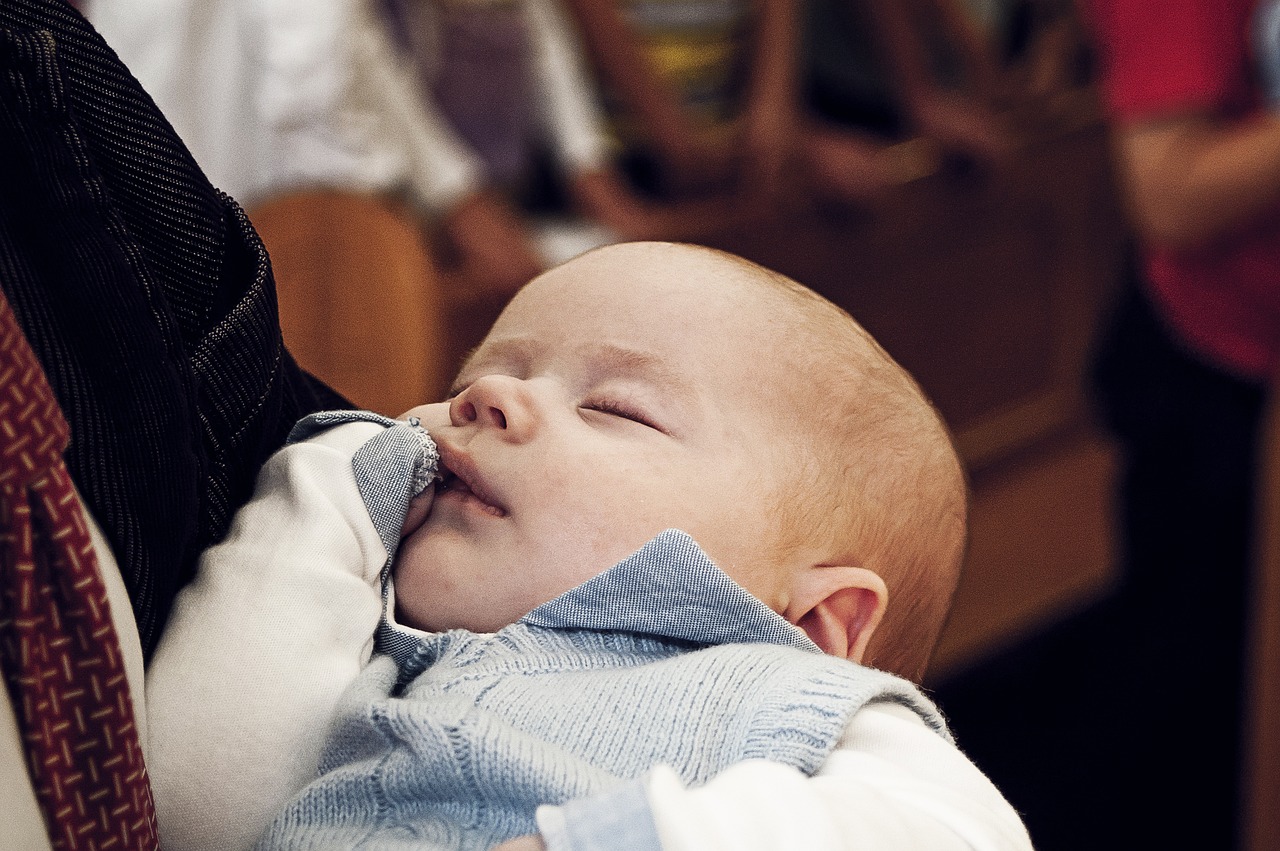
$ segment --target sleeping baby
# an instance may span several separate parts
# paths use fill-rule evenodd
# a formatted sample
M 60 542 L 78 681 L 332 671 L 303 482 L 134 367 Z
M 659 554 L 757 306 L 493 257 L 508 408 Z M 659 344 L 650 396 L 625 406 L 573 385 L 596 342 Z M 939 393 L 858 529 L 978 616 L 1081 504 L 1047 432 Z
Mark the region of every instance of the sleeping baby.
M 965 492 L 962 470 L 941 420 L 911 378 L 843 311 L 799 284 L 740 258 L 695 246 L 639 243 L 600 248 L 541 275 L 519 292 L 462 368 L 449 401 L 414 408 L 400 422 L 357 411 L 317 415 L 299 424 L 294 442 L 270 460 L 226 542 L 210 550 L 174 616 L 148 678 L 153 773 L 162 842 L 177 847 L 483 849 L 1030 848 L 1024 827 L 1004 799 L 954 746 L 938 710 L 916 688 L 945 618 L 965 547 Z M 236 735 L 236 753 L 207 740 Z

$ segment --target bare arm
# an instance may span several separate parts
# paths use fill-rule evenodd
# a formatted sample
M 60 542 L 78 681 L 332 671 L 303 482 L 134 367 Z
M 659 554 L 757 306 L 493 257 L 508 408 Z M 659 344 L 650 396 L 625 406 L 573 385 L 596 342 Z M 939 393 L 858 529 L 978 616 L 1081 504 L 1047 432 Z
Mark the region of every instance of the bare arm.
M 795 129 L 799 125 L 797 104 L 796 59 L 798 47 L 797 15 L 799 6 L 797 0 L 756 0 L 750 76 L 745 121 L 746 174 L 750 175 L 753 194 L 765 198 L 773 198 L 781 189 L 786 165 L 792 152 Z
M 455 254 L 466 292 L 455 294 L 457 301 L 465 302 L 483 301 L 494 298 L 504 301 L 525 283 L 542 271 L 542 264 L 536 253 L 529 230 L 519 214 L 507 200 L 493 190 L 485 189 L 467 195 L 449 209 L 442 217 L 442 227 Z
M 864 0 L 877 42 L 882 47 L 888 76 L 897 87 L 896 99 L 915 131 L 937 143 L 942 149 L 957 152 L 989 166 L 1003 167 L 1011 151 L 1011 141 L 1002 121 L 986 104 L 995 71 L 980 46 L 955 10 L 944 13 L 951 5 L 941 0 Z M 948 40 L 958 45 L 970 79 L 964 88 L 953 91 L 940 84 L 932 71 L 921 22 L 926 16 L 940 20 Z
M 1125 193 L 1137 228 L 1151 243 L 1179 250 L 1190 250 L 1208 245 L 1265 215 L 1280 212 L 1280 118 L 1267 116 L 1227 127 L 1206 114 L 1191 113 L 1178 116 L 1119 124 L 1115 129 L 1115 148 L 1124 178 Z
M 614 90 L 625 109 L 637 118 L 660 150 L 679 159 L 695 137 L 693 124 L 682 108 L 680 97 L 668 83 L 661 78 L 644 52 L 635 31 L 624 18 L 616 0 L 566 0 L 566 5 L 577 21 L 586 50 L 602 81 Z

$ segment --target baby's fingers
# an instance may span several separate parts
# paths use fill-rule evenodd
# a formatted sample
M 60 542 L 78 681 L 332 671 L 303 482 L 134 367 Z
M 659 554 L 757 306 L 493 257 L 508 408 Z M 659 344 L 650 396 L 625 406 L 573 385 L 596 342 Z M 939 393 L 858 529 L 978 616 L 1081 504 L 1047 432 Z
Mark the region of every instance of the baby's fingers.
M 411 535 L 427 520 L 435 495 L 436 487 L 433 483 L 411 500 L 401 532 L 402 539 Z

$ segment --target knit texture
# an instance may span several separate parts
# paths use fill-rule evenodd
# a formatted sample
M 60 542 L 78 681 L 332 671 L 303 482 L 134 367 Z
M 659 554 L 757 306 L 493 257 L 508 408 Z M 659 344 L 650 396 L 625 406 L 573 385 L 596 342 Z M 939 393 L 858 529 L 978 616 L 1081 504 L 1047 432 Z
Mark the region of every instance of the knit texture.
M 789 764 L 810 775 L 823 765 L 854 713 L 871 701 L 894 701 L 911 707 L 945 737 L 945 724 L 930 703 L 906 681 L 823 654 L 798 630 L 731 582 L 684 533 L 673 530 L 660 535 L 631 557 L 491 636 L 460 631 L 423 635 L 400 671 L 392 658 L 378 656 L 344 697 L 317 779 L 278 817 L 259 848 L 402 847 L 420 849 L 484 849 L 513 836 L 535 832 L 534 809 L 607 792 L 661 764 L 671 765 L 687 784 L 702 784 L 734 763 L 755 758 Z M 708 623 L 713 625 L 712 645 L 694 638 Z M 617 615 L 620 627 L 605 628 L 600 612 Z M 690 603 L 674 613 L 666 605 L 673 598 Z M 402 673 L 413 678 L 400 693 L 396 685 Z

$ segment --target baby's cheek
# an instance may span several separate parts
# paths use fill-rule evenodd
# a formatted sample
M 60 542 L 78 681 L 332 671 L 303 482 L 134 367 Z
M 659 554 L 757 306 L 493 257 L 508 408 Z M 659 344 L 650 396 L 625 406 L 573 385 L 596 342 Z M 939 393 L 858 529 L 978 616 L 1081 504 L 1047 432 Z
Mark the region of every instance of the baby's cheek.
M 425 422 L 431 418 L 429 416 L 436 404 L 423 404 L 410 409 L 395 419 L 405 421 L 411 416 L 416 417 Z
M 421 629 L 425 629 L 426 612 L 422 609 L 425 600 L 433 598 L 429 574 L 425 566 L 426 560 L 414 545 L 412 540 L 407 539 L 402 542 L 392 569 L 392 574 L 394 578 L 396 619 L 399 624 Z

